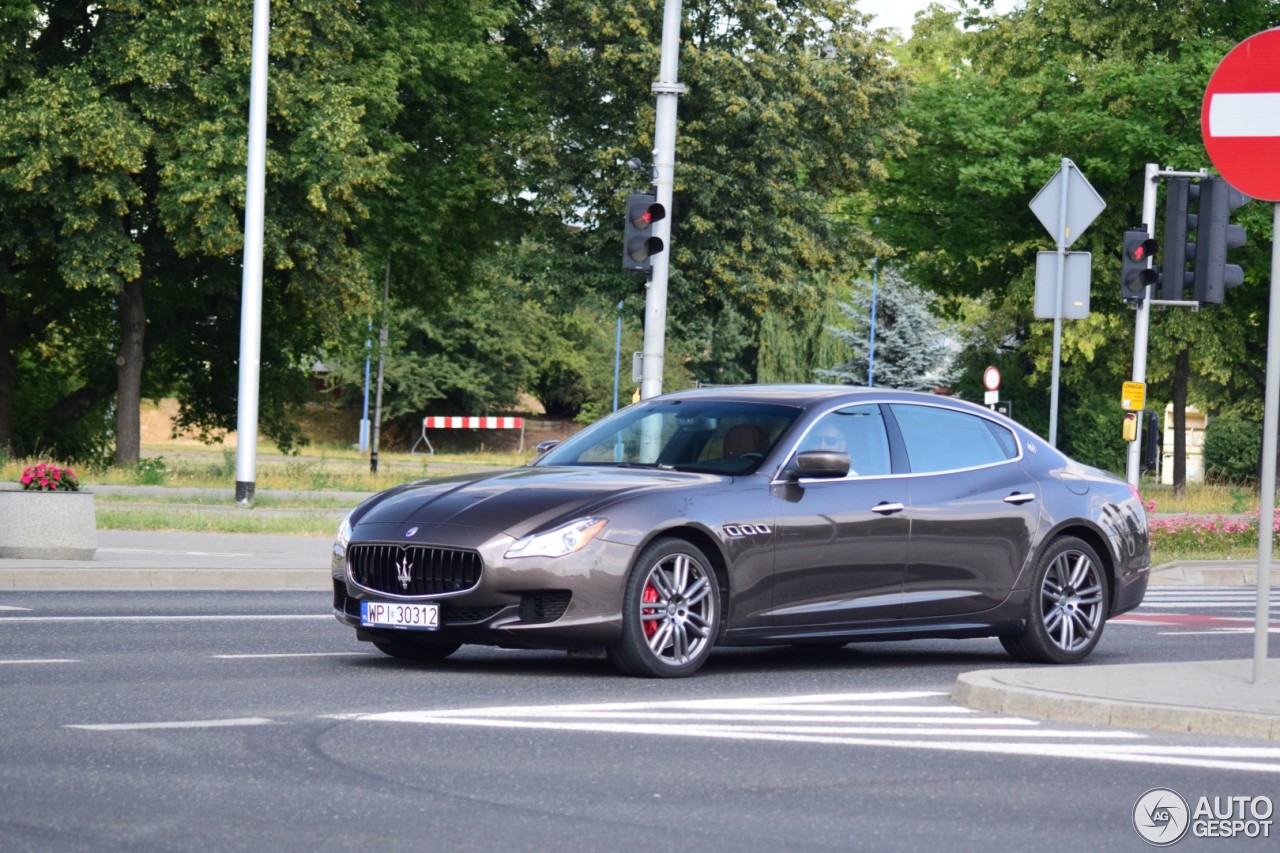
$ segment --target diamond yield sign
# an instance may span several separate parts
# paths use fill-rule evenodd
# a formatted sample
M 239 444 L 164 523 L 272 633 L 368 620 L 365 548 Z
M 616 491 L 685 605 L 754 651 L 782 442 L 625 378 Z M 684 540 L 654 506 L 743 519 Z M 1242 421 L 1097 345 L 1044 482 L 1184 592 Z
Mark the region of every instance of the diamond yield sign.
M 1060 169 L 1041 189 L 1029 204 L 1030 208 L 1055 241 L 1064 247 L 1070 247 L 1105 208 L 1106 204 L 1071 160 L 1064 158 Z
M 1224 57 L 1210 78 L 1202 106 L 1202 133 L 1207 153 L 1214 166 L 1231 185 L 1247 195 L 1269 201 L 1280 201 L 1280 27 L 1253 35 L 1239 44 Z

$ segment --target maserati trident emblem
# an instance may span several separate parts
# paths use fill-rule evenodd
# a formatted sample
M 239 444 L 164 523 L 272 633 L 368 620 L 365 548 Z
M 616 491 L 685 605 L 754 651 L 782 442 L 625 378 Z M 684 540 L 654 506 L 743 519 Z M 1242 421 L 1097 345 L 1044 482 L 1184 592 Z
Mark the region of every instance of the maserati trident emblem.
M 396 564 L 397 577 L 403 589 L 408 590 L 412 579 L 412 564 L 409 560 L 406 552 Z
M 405 533 L 406 538 L 411 538 L 417 533 L 419 528 L 416 526 L 407 530 Z

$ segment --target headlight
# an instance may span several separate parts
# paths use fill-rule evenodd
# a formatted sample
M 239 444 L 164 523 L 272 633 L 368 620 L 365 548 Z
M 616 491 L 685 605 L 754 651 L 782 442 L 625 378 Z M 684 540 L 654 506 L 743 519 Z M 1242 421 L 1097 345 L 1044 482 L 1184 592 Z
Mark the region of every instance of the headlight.
M 580 550 L 590 542 L 606 527 L 608 520 L 604 518 L 589 517 L 576 520 L 550 531 L 521 538 L 506 552 L 505 557 L 509 559 L 528 557 L 560 557 Z
M 351 513 L 348 513 L 341 521 L 338 527 L 337 535 L 334 547 L 335 552 L 344 554 L 352 534 L 352 528 L 350 522 Z

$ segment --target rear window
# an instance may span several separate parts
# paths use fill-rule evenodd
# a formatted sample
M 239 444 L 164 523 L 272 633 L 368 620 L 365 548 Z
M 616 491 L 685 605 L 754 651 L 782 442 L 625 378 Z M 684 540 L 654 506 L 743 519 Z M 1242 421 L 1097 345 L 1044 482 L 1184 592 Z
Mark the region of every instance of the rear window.
M 933 406 L 894 404 L 890 407 L 903 436 L 912 473 L 927 473 L 979 467 L 996 464 L 1016 458 L 1018 452 L 1016 439 L 1012 432 L 998 424 L 980 416 Z

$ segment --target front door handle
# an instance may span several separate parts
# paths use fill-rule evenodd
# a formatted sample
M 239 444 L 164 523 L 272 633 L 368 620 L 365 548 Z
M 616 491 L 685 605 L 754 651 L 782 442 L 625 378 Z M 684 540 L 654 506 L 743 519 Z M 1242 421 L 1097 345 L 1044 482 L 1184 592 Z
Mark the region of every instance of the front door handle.
M 1019 505 L 1033 501 L 1036 496 L 1030 493 L 1013 493 L 1003 499 L 1003 501 L 1010 504 Z
M 901 502 L 882 502 L 871 508 L 872 512 L 883 515 L 889 515 L 903 511 L 905 507 Z

